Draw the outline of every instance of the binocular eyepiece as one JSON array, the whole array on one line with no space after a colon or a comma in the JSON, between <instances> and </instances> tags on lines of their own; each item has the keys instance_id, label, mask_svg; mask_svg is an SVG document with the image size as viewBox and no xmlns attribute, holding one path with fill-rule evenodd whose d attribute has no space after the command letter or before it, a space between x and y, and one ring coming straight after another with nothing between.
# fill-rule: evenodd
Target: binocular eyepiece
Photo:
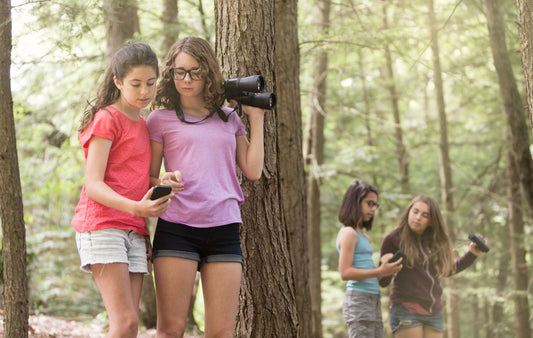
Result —
<instances>
[{"instance_id":1,"label":"binocular eyepiece","mask_svg":"<svg viewBox=\"0 0 533 338\"><path fill-rule=\"evenodd\" d=\"M263 92L265 82L263 76L259 75L249 76L249 77L229 79L224 82L225 96L227 100L234 100L242 104L260 108L273 110L276 105L276 95L271 92Z\"/></svg>"}]
</instances>

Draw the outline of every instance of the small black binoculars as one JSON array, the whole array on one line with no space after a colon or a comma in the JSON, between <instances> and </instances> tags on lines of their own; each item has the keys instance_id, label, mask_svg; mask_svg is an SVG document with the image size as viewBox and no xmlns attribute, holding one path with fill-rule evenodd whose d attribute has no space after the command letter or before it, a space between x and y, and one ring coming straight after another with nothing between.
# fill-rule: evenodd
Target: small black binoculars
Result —
<instances>
[{"instance_id":1,"label":"small black binoculars","mask_svg":"<svg viewBox=\"0 0 533 338\"><path fill-rule=\"evenodd\" d=\"M228 79L224 81L225 96L227 100L234 100L241 104L260 108L273 110L276 105L276 95L271 92L263 92L265 82L263 76L259 75L248 76L250 77Z\"/></svg>"}]
</instances>

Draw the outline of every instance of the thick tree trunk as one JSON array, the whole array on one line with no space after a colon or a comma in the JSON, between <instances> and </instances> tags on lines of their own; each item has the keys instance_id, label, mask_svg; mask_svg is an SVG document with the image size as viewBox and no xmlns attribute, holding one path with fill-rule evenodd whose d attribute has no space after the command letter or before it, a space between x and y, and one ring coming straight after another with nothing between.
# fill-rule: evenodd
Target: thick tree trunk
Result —
<instances>
[{"instance_id":1,"label":"thick tree trunk","mask_svg":"<svg viewBox=\"0 0 533 338\"><path fill-rule=\"evenodd\" d=\"M317 313L312 313L312 299L310 293L310 283L317 283L309 280L309 253L316 249L309 250L307 234L307 222L306 187L302 143L302 118L300 102L299 63L299 50L297 24L297 0L275 0L275 89L278 99L277 120L279 159L278 164L282 210L282 215L289 234L289 249L293 269L295 289L295 298L299 325L297 335L301 337L321 337L321 325L318 335L312 334L313 324L308 320ZM318 320L320 326L321 316Z\"/></svg>"},{"instance_id":2,"label":"thick tree trunk","mask_svg":"<svg viewBox=\"0 0 533 338\"><path fill-rule=\"evenodd\" d=\"M514 155L516 160L517 170L528 207L530 215L533 219L533 161L530 149L529 131L522 101L514 75L510 58L506 43L505 32L505 26L501 9L501 2L498 0L485 0L485 9L494 63L498 77L500 90L502 97L505 111L510 129L511 142Z\"/></svg>"},{"instance_id":3,"label":"thick tree trunk","mask_svg":"<svg viewBox=\"0 0 533 338\"><path fill-rule=\"evenodd\" d=\"M530 128L533 128L533 44L530 43L533 41L533 3L528 0L516 0L519 39L520 43L523 69L525 78L527 105L530 119Z\"/></svg>"},{"instance_id":4,"label":"thick tree trunk","mask_svg":"<svg viewBox=\"0 0 533 338\"><path fill-rule=\"evenodd\" d=\"M322 337L321 292L321 235L320 231L321 219L320 184L320 167L323 163L325 107L326 103L326 84L328 69L328 59L327 50L323 49L315 57L314 80L310 95L310 109L309 118L310 124L308 128L306 162L308 168L307 177L307 208L309 255L309 279L312 309L312 337ZM330 0L318 0L315 2L316 8L316 25L320 35L326 37L329 31Z\"/></svg>"},{"instance_id":5,"label":"thick tree trunk","mask_svg":"<svg viewBox=\"0 0 533 338\"><path fill-rule=\"evenodd\" d=\"M0 4L0 62L0 186L2 190L0 197L0 209L3 240L2 244L4 317L4 336L9 337L28 337L28 319L29 315L28 302L28 291L26 269L26 254L25 229L22 196L18 163L17 150L10 77L12 41L11 8L11 0L3 0Z\"/></svg>"},{"instance_id":6,"label":"thick tree trunk","mask_svg":"<svg viewBox=\"0 0 533 338\"><path fill-rule=\"evenodd\" d=\"M104 9L104 20L106 31L106 49L105 54L106 64L110 63L115 52L127 41L133 37L135 32L139 32L139 21L137 13L137 0L123 0L119 1L111 0L104 0L103 11Z\"/></svg>"},{"instance_id":7,"label":"thick tree trunk","mask_svg":"<svg viewBox=\"0 0 533 338\"><path fill-rule=\"evenodd\" d=\"M166 54L170 48L178 39L179 33L180 31L178 23L178 0L163 0L163 10L161 18L163 39L162 42L162 51Z\"/></svg>"},{"instance_id":8,"label":"thick tree trunk","mask_svg":"<svg viewBox=\"0 0 533 338\"><path fill-rule=\"evenodd\" d=\"M311 324L307 315L310 311L309 289L307 283L307 256L305 224L305 200L304 175L301 148L301 127L299 106L298 55L296 39L296 1L288 1L285 8L271 0L237 1L217 0L215 4L216 42L215 49L227 78L261 74L265 77L267 90L271 92L273 82L278 96L278 110L266 112L264 125L265 139L265 162L262 179L254 183L243 178L242 184L246 200L242 207L243 223L241 230L242 249L244 260L241 299L235 333L237 337L310 337ZM292 17L291 27L275 26L281 35L276 38L274 23L279 20L285 22ZM279 62L280 57L286 58L284 66ZM276 42L281 44L279 48L288 50L277 50ZM241 117L247 123L246 115Z\"/></svg>"},{"instance_id":9,"label":"thick tree trunk","mask_svg":"<svg viewBox=\"0 0 533 338\"><path fill-rule=\"evenodd\" d=\"M512 271L514 286L514 338L530 338L532 333L529 321L528 284L528 275L526 257L526 253L524 245L524 224L522 210L522 200L520 190L520 183L516 166L515 157L509 151L506 161L506 173L508 185L507 191L508 203L508 210L510 237L511 258Z\"/></svg>"},{"instance_id":10,"label":"thick tree trunk","mask_svg":"<svg viewBox=\"0 0 533 338\"><path fill-rule=\"evenodd\" d=\"M428 0L429 27L433 60L433 70L435 93L438 112L439 128L439 140L441 169L440 173L441 179L441 197L443 205L444 215L445 221L448 227L452 243L455 239L454 230L454 223L451 217L453 214L454 209L452 187L452 174L449 155L449 149L444 96L439 51L437 23L434 11L434 5L433 0ZM454 279L448 279L446 284L451 292L448 293L446 304L446 312L449 338L460 338L460 309L458 305L457 295L453 292L456 288Z\"/></svg>"}]
</instances>

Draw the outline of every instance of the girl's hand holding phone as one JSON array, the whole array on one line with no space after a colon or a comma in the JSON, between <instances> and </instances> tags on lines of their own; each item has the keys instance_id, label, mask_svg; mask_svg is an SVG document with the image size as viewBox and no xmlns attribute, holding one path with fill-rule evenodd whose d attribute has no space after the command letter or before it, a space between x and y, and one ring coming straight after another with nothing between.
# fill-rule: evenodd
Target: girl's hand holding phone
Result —
<instances>
[{"instance_id":1,"label":"girl's hand holding phone","mask_svg":"<svg viewBox=\"0 0 533 338\"><path fill-rule=\"evenodd\" d=\"M174 196L174 193L172 192L164 196L158 198L154 200L151 199L154 192L155 187L151 187L147 192L141 200L136 203L134 215L145 217L158 217L167 210L170 205L170 198Z\"/></svg>"}]
</instances>

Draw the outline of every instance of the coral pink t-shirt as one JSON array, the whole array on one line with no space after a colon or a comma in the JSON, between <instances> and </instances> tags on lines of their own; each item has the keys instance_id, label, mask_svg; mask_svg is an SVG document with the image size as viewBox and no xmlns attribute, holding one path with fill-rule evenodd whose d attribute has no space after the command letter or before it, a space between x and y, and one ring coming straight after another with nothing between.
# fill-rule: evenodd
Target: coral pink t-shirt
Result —
<instances>
[{"instance_id":1,"label":"coral pink t-shirt","mask_svg":"<svg viewBox=\"0 0 533 338\"><path fill-rule=\"evenodd\" d=\"M149 170L151 158L151 148L145 119L140 115L137 121L132 120L111 105L96 112L93 122L84 131L79 134L79 140L83 148L86 162L90 140L95 136L110 139L112 143L103 180L109 187L122 196L136 201L141 200L149 188ZM73 226L77 232L84 232L98 230L107 228L130 229L142 235L148 235L146 227L146 221L144 217L136 216L105 206L87 197L84 184L81 192L79 201L72 222Z\"/></svg>"}]
</instances>

